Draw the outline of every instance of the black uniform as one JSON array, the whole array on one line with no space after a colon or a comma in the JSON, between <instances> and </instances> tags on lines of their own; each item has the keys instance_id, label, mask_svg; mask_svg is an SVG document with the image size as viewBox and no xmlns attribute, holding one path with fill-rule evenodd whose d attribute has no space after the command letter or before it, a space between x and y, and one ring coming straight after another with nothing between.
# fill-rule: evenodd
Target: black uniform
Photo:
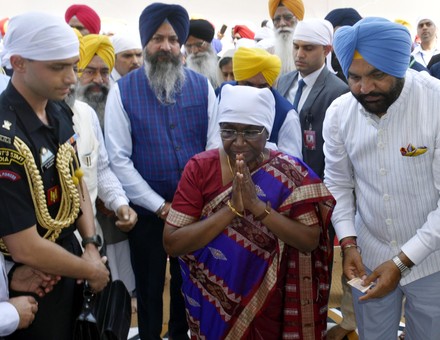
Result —
<instances>
[{"instance_id":1,"label":"black uniform","mask_svg":"<svg viewBox=\"0 0 440 340\"><path fill-rule=\"evenodd\" d=\"M60 182L55 165L57 151L59 146L69 140L73 143L74 132L72 126L72 113L59 103L49 102L46 108L49 125L43 124L26 101L18 92L10 82L7 88L0 97L0 237L24 230L37 224L38 232L43 236L47 230L38 225L23 161L24 157L13 145L16 135L28 146L32 153L43 180L47 206L52 217L56 216L60 205L61 191ZM51 293L42 298L35 296L39 305L39 310L34 321L28 329L16 331L7 339L71 339L73 322L78 313L78 302L80 302L81 287L77 286L74 279L62 278ZM56 242L70 252L80 256L81 248L74 234L75 225L64 228ZM24 294L18 292L10 291L10 297Z\"/></svg>"}]
</instances>

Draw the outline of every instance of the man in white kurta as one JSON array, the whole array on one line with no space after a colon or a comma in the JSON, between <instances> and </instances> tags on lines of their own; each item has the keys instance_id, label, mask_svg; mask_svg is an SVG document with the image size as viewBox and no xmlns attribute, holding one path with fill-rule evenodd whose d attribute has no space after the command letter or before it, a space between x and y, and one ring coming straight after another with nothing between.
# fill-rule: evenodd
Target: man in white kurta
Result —
<instances>
[{"instance_id":1,"label":"man in white kurta","mask_svg":"<svg viewBox=\"0 0 440 340\"><path fill-rule=\"evenodd\" d=\"M384 19L366 18L351 27L340 28L335 34L334 47L348 81L351 92L336 99L327 111L323 129L325 160L325 183L337 201L332 220L340 242L344 258L344 274L350 278L359 277L367 284L374 281L375 285L364 294L353 288L356 317L361 339L392 339L396 337L402 310L402 299L406 297L405 308L406 336L411 339L440 339L440 291L437 286L440 281L440 116L440 81L408 69L411 41L409 32Z\"/></svg>"}]
</instances>

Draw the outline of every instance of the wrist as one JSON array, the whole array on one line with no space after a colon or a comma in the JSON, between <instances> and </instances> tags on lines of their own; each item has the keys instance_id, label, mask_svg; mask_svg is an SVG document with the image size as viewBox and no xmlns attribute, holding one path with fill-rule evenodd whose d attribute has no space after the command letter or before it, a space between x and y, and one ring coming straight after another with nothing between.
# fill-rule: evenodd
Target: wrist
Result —
<instances>
[{"instance_id":1,"label":"wrist","mask_svg":"<svg viewBox=\"0 0 440 340\"><path fill-rule=\"evenodd\" d=\"M254 215L255 217L254 219L258 221L262 221L263 220L269 215L270 215L272 210L270 201L267 201L264 207L264 209L261 213Z\"/></svg>"},{"instance_id":2,"label":"wrist","mask_svg":"<svg viewBox=\"0 0 440 340\"><path fill-rule=\"evenodd\" d=\"M355 249L360 253L361 253L361 249L357 244L356 237L346 237L340 241L341 255L341 257L344 257L345 253L351 249Z\"/></svg>"},{"instance_id":3,"label":"wrist","mask_svg":"<svg viewBox=\"0 0 440 340\"><path fill-rule=\"evenodd\" d=\"M102 246L103 243L100 235L97 234L90 237L83 238L81 244L84 249L87 247L93 246L97 247L95 248L97 249Z\"/></svg>"},{"instance_id":4,"label":"wrist","mask_svg":"<svg viewBox=\"0 0 440 340\"><path fill-rule=\"evenodd\" d=\"M243 216L244 218L244 211L241 211L241 212L236 209L232 204L231 200L228 200L227 203L227 205L231 212L232 212L237 216L242 218Z\"/></svg>"},{"instance_id":5,"label":"wrist","mask_svg":"<svg viewBox=\"0 0 440 340\"><path fill-rule=\"evenodd\" d=\"M165 200L156 211L155 214L159 217L160 217L162 212L166 205L166 200Z\"/></svg>"}]
</instances>

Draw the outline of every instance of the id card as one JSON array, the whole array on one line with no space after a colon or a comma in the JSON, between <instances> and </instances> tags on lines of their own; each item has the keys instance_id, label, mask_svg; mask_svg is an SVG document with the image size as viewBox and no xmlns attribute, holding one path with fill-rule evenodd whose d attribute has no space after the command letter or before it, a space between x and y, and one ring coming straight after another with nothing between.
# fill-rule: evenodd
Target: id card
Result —
<instances>
[{"instance_id":1,"label":"id card","mask_svg":"<svg viewBox=\"0 0 440 340\"><path fill-rule=\"evenodd\" d=\"M356 277L347 282L349 285L357 289L363 293L364 293L370 289L373 285L373 283L371 283L367 286L362 286L362 279L357 277Z\"/></svg>"},{"instance_id":2,"label":"id card","mask_svg":"<svg viewBox=\"0 0 440 340\"><path fill-rule=\"evenodd\" d=\"M304 130L304 140L305 148L308 150L315 150L316 148L316 132L313 130Z\"/></svg>"}]
</instances>

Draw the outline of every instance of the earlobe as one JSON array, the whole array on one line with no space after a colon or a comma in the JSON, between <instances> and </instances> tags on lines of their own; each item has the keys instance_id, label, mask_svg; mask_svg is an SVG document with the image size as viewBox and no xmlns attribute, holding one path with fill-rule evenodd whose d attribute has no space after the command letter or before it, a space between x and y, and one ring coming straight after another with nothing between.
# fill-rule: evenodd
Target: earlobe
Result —
<instances>
[{"instance_id":1,"label":"earlobe","mask_svg":"<svg viewBox=\"0 0 440 340\"><path fill-rule=\"evenodd\" d=\"M23 57L16 55L14 55L10 57L10 62L14 72L22 72L25 68L25 60Z\"/></svg>"}]
</instances>

